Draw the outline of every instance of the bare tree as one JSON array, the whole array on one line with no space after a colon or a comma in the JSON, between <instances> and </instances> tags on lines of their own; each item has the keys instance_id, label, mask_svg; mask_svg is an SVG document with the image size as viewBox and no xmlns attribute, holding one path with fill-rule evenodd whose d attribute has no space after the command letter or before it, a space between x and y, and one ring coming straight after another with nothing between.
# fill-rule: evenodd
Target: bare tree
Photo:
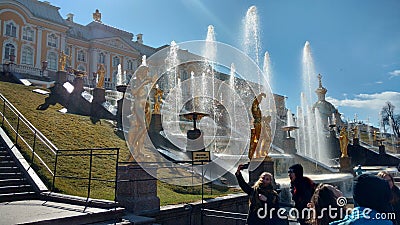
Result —
<instances>
[{"instance_id":1,"label":"bare tree","mask_svg":"<svg viewBox=\"0 0 400 225\"><path fill-rule=\"evenodd\" d=\"M383 126L385 126L387 125L392 128L393 132L395 136L400 137L400 114L396 114L395 116L394 112L395 106L390 102L388 101L382 109L381 113L382 119L381 117Z\"/></svg>"}]
</instances>

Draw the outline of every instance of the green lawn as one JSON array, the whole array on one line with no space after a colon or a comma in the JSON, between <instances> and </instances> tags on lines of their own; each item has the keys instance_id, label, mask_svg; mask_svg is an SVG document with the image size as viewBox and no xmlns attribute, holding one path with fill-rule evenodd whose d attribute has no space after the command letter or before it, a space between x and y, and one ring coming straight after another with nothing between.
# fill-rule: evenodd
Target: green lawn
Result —
<instances>
[{"instance_id":1,"label":"green lawn","mask_svg":"<svg viewBox=\"0 0 400 225\"><path fill-rule=\"evenodd\" d=\"M0 82L0 92L39 130L59 149L64 149L68 150L90 148L120 148L120 161L124 161L129 156L129 150L124 139L115 132L115 123L111 121L102 120L93 124L89 117L57 112L64 107L59 104L51 105L45 110L36 109L44 103L47 96L31 92L37 87L28 87L21 85L3 82ZM91 196L89 197L95 198L114 199L114 194L113 183L101 181L104 180L112 180L115 172L115 160L114 156L103 156L93 158L93 177L99 180L92 183ZM176 186L158 182L158 194L162 205L193 202L201 199L200 187L189 188ZM60 157L57 175L72 176L78 175L82 177L87 177L89 165L89 157L85 156L79 157ZM87 190L87 181L62 178L57 178L55 184L56 190L63 193L82 196L86 196ZM223 188L212 188L212 196L210 187L206 187L204 191L206 199L227 194L238 191L233 189ZM35 168L49 186L51 183L51 176L45 174L41 166L35 166ZM29 151L22 147L25 156L30 157ZM53 164L48 166L53 169ZM7 132L12 133L8 128ZM16 120L16 118L11 118L11 120ZM14 140L13 135L10 135Z\"/></svg>"}]
</instances>

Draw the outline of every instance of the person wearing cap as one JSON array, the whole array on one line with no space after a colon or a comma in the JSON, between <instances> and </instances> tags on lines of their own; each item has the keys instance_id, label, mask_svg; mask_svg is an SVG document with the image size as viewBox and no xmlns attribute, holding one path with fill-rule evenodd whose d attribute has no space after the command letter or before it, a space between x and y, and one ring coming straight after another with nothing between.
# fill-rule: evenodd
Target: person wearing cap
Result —
<instances>
[{"instance_id":1,"label":"person wearing cap","mask_svg":"<svg viewBox=\"0 0 400 225\"><path fill-rule=\"evenodd\" d=\"M315 189L315 184L310 178L303 176L303 168L301 164L296 164L289 167L288 171L288 175L290 179L290 184L291 184L290 188L292 196L292 199L295 203L295 207L299 213L298 222L302 225L306 225L309 223L305 222L310 218L302 218L303 209L307 208L307 205L310 201Z\"/></svg>"},{"instance_id":2,"label":"person wearing cap","mask_svg":"<svg viewBox=\"0 0 400 225\"><path fill-rule=\"evenodd\" d=\"M370 174L363 174L355 178L354 183L353 194L353 198L356 206L353 210L351 214L347 215L344 219L332 222L328 225L393 225L393 222L388 218L393 212L391 205L389 204L391 196L390 189L387 181L377 176Z\"/></svg>"}]
</instances>

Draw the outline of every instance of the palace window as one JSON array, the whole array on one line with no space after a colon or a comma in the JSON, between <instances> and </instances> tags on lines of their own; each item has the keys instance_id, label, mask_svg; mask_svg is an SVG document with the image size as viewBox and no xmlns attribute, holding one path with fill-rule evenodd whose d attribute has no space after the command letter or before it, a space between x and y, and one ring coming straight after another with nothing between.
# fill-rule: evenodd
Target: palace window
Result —
<instances>
[{"instance_id":1,"label":"palace window","mask_svg":"<svg viewBox=\"0 0 400 225\"><path fill-rule=\"evenodd\" d=\"M85 62L85 52L82 50L81 49L78 53L78 61Z\"/></svg>"},{"instance_id":2,"label":"palace window","mask_svg":"<svg viewBox=\"0 0 400 225\"><path fill-rule=\"evenodd\" d=\"M24 47L22 52L21 63L21 64L32 65L33 65L33 52L32 48L28 47Z\"/></svg>"},{"instance_id":3,"label":"palace window","mask_svg":"<svg viewBox=\"0 0 400 225\"><path fill-rule=\"evenodd\" d=\"M99 58L98 63L103 64L105 63L105 57L104 53L99 53L99 55L98 60Z\"/></svg>"},{"instance_id":4,"label":"palace window","mask_svg":"<svg viewBox=\"0 0 400 225\"><path fill-rule=\"evenodd\" d=\"M127 63L127 70L133 70L133 64L132 60L128 60Z\"/></svg>"},{"instance_id":5,"label":"palace window","mask_svg":"<svg viewBox=\"0 0 400 225\"><path fill-rule=\"evenodd\" d=\"M58 38L57 38L55 34L52 34L48 36L48 46L53 47L57 47Z\"/></svg>"},{"instance_id":6,"label":"palace window","mask_svg":"<svg viewBox=\"0 0 400 225\"><path fill-rule=\"evenodd\" d=\"M24 27L23 30L23 39L29 41L33 41L34 33L34 32L31 27Z\"/></svg>"},{"instance_id":7,"label":"palace window","mask_svg":"<svg viewBox=\"0 0 400 225\"><path fill-rule=\"evenodd\" d=\"M70 46L67 46L66 44L64 51L64 52L66 55L70 55Z\"/></svg>"},{"instance_id":8,"label":"palace window","mask_svg":"<svg viewBox=\"0 0 400 225\"><path fill-rule=\"evenodd\" d=\"M55 53L51 52L50 54L49 52L48 59L48 69L53 70L57 70L57 55Z\"/></svg>"},{"instance_id":9,"label":"palace window","mask_svg":"<svg viewBox=\"0 0 400 225\"><path fill-rule=\"evenodd\" d=\"M86 68L84 66L80 65L78 66L78 70L82 71L86 71Z\"/></svg>"},{"instance_id":10,"label":"palace window","mask_svg":"<svg viewBox=\"0 0 400 225\"><path fill-rule=\"evenodd\" d=\"M5 51L4 51L5 53L4 58L9 60L10 59L10 55L14 55L15 57L15 46L12 44L9 43L5 45Z\"/></svg>"},{"instance_id":11,"label":"palace window","mask_svg":"<svg viewBox=\"0 0 400 225\"><path fill-rule=\"evenodd\" d=\"M13 22L8 22L10 23L6 24L6 33L4 33L8 36L15 37L17 37L17 28L14 24Z\"/></svg>"},{"instance_id":12,"label":"palace window","mask_svg":"<svg viewBox=\"0 0 400 225\"><path fill-rule=\"evenodd\" d=\"M116 55L113 59L113 65L114 67L119 65L117 64L120 64L120 58L117 56Z\"/></svg>"}]
</instances>

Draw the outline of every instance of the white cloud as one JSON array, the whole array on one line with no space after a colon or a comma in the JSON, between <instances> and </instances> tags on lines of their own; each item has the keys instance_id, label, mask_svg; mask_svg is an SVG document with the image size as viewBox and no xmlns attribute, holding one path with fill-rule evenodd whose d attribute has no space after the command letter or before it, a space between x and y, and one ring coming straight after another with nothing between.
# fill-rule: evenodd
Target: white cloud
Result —
<instances>
[{"instance_id":1,"label":"white cloud","mask_svg":"<svg viewBox=\"0 0 400 225\"><path fill-rule=\"evenodd\" d=\"M400 70L395 70L391 72L389 72L390 76L391 74L390 79L397 76L400 76Z\"/></svg>"},{"instance_id":2,"label":"white cloud","mask_svg":"<svg viewBox=\"0 0 400 225\"><path fill-rule=\"evenodd\" d=\"M400 107L400 92L392 92L388 91L386 92L371 94L362 94L356 95L354 99L347 99L341 100L330 97L327 97L326 100L330 102L336 107L343 106L341 107L346 107L362 109L369 110L378 110L380 111L387 101L390 101L398 110Z\"/></svg>"}]
</instances>

